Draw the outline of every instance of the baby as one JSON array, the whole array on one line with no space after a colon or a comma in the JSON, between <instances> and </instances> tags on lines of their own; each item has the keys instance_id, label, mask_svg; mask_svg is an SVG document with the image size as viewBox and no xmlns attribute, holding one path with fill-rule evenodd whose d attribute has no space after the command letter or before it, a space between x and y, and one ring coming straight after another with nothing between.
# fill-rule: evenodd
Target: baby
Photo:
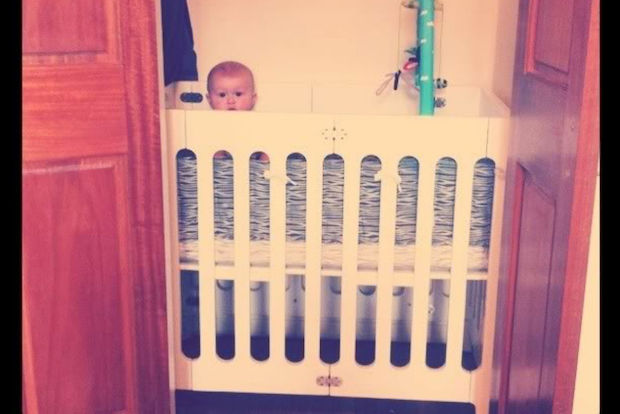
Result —
<instances>
[{"instance_id":1,"label":"baby","mask_svg":"<svg viewBox=\"0 0 620 414\"><path fill-rule=\"evenodd\" d=\"M212 68L208 75L207 82L207 93L206 97L211 108L215 110L252 110L255 104L257 96L255 91L253 75L249 68L239 62L227 61L218 64Z\"/></svg>"},{"instance_id":2,"label":"baby","mask_svg":"<svg viewBox=\"0 0 620 414\"><path fill-rule=\"evenodd\" d=\"M233 61L226 61L218 64L212 68L207 77L207 99L211 108L215 110L253 110L257 96L254 85L254 80L253 75L250 69L241 63ZM268 161L269 159L265 153L260 152L253 155L251 159L256 159L262 161ZM225 151L218 151L213 157L221 159L230 157Z\"/></svg>"}]
</instances>

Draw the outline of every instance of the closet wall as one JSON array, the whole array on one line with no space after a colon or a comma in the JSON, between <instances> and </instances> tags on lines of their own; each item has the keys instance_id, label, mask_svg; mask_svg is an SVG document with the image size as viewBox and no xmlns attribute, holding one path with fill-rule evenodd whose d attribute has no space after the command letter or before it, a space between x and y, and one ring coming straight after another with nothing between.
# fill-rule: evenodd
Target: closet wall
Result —
<instances>
[{"instance_id":1,"label":"closet wall","mask_svg":"<svg viewBox=\"0 0 620 414\"><path fill-rule=\"evenodd\" d=\"M206 75L212 66L222 60L238 60L244 62L254 70L259 88L261 83L364 83L379 85L388 73L396 70L399 59L403 59L402 51L413 44L415 29L415 11L401 7L401 0L317 0L313 1L285 0L239 0L232 2L217 0L187 0L190 11L200 80L191 87L204 89ZM511 90L516 24L516 0L439 0L436 21L436 77L446 78L451 86L478 86L493 92L509 104Z\"/></svg>"}]
</instances>

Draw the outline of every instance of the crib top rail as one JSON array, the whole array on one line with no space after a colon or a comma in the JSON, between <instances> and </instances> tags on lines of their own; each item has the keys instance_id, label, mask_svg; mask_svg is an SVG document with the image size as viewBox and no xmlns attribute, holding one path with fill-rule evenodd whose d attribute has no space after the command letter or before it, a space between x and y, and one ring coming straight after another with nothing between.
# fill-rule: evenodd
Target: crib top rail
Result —
<instances>
[{"instance_id":1,"label":"crib top rail","mask_svg":"<svg viewBox=\"0 0 620 414\"><path fill-rule=\"evenodd\" d=\"M476 161L482 158L489 158L499 161L497 167L502 168L506 150L509 124L507 118L457 117L408 117L384 115L371 116L353 115L297 114L246 112L192 111L175 109L166 111L168 134L168 139L174 152L184 149L190 149L200 157L212 157L215 152L225 150L232 154L234 158L245 159L255 152L260 151L276 158L286 158L290 153L301 152L306 158L323 157L330 154L346 154L347 159L358 162L367 155L374 155L383 160L396 162L405 155L414 156L421 162L436 163L438 159L448 157L458 161Z\"/></svg>"}]
</instances>

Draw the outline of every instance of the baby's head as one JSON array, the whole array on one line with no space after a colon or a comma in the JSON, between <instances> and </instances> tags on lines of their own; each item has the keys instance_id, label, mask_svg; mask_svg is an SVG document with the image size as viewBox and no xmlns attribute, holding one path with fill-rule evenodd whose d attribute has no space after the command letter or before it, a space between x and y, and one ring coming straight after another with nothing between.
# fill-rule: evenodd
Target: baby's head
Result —
<instances>
[{"instance_id":1,"label":"baby's head","mask_svg":"<svg viewBox=\"0 0 620 414\"><path fill-rule=\"evenodd\" d=\"M240 63L232 61L226 61L218 64L212 68L208 75L207 82L207 99L212 109L219 110L250 110L254 107L256 100L253 75L249 68Z\"/></svg>"}]
</instances>

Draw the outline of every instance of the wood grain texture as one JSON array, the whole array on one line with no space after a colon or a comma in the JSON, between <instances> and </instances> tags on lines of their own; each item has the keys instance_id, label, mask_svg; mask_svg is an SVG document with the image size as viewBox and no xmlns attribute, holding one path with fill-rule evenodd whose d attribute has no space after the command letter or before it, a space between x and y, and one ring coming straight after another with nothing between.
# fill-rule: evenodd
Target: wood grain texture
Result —
<instances>
[{"instance_id":1,"label":"wood grain texture","mask_svg":"<svg viewBox=\"0 0 620 414\"><path fill-rule=\"evenodd\" d=\"M66 53L84 51L96 52L104 50L106 44L105 21L103 2L91 0L76 2L69 0L40 0L36 2L25 3L23 9L23 28L25 36L23 38L23 53L56 53L61 52Z\"/></svg>"},{"instance_id":2,"label":"wood grain texture","mask_svg":"<svg viewBox=\"0 0 620 414\"><path fill-rule=\"evenodd\" d=\"M538 0L538 4L534 53L533 57L536 62L568 74L570 57L570 45L572 24L573 6L573 0Z\"/></svg>"},{"instance_id":3,"label":"wood grain texture","mask_svg":"<svg viewBox=\"0 0 620 414\"><path fill-rule=\"evenodd\" d=\"M528 72L528 60L532 55L532 10L536 10L538 0L521 0L520 7L513 104L513 131L506 181L509 188L519 181L518 165L527 171L529 180L552 200L555 212L553 238L544 315L544 329L534 340L526 327L529 322L517 314L528 312L523 307L514 309L514 318L510 319L510 309L519 299L512 286L510 252L514 250L515 236L508 232L517 217L508 206L513 205L517 196L508 191L502 246L503 254L500 278L500 305L495 342L498 351L494 356L494 373L491 413L526 412L571 414L572 407L586 271L587 255L599 148L598 107L599 86L598 1L576 0L571 1L570 56L567 70L561 82ZM566 15L566 3L548 2L544 14ZM531 354L529 361L524 353L533 342L543 353ZM519 266L526 257L535 262L538 256L533 253L519 258ZM537 389L517 386L528 382L540 384ZM510 358L517 358L520 362L515 367ZM536 241L518 241L534 246ZM530 371L518 368L529 364ZM519 287L519 278L513 282Z\"/></svg>"},{"instance_id":4,"label":"wood grain texture","mask_svg":"<svg viewBox=\"0 0 620 414\"><path fill-rule=\"evenodd\" d=\"M168 413L170 408L168 368L162 203L162 193L155 18L155 3L143 0L93 2L86 0L52 2L47 0L29 0L23 5L29 20L24 34L26 47L22 56L23 70L23 149L25 174L41 176L39 182L47 182L49 196L65 190L65 181L51 177L79 176L72 181L76 193L102 192L102 200L90 226L106 225L103 240L112 240L112 233L118 232L116 245L101 243L94 245L98 235L88 230L89 236L82 235L84 248L93 248L81 256L62 282L66 285L84 286L96 281L101 291L118 288L117 297L103 296L92 301L69 305L53 300L40 303L59 312L85 313L109 315L116 324L116 333L123 332L122 341L104 342L110 355L125 355L124 371L111 373L102 371L102 364L114 370L113 361L87 361L80 355L77 363L83 373L67 376L62 389L89 387L81 383L81 375L92 376L85 381L103 385L101 394L76 397L79 409L71 411L58 406L62 399L46 400L46 412L100 412L113 411L137 413ZM41 364L22 363L25 384L24 403L33 414L32 402L56 390L51 382L29 387L40 375ZM70 345L81 352L92 344L97 324L73 324L72 336L55 331L50 339L61 344L65 341L82 341L88 345ZM109 159L115 160L115 187L95 182L96 170ZM115 263L114 251L125 263L120 270L113 267L86 276L72 271L104 263ZM34 320L47 311L38 307L39 302L26 298L22 311ZM43 274L34 262L23 270L28 287ZM56 262L69 260L71 252L56 249L47 251L48 261ZM29 213L29 222L35 222L49 214L49 206L42 205ZM34 360L48 354L45 345L39 341L28 348ZM24 258L33 256L35 243L24 244ZM78 33L82 24L95 24L97 28L86 34ZM41 17L41 9L55 8L54 13ZM120 374L125 381L105 381L112 375L116 380ZM35 198L30 187L24 189L24 194ZM114 224L103 212L118 217ZM94 187L87 190L81 182L89 182ZM64 28L63 16L71 16ZM61 222L53 224L62 232Z\"/></svg>"},{"instance_id":5,"label":"wood grain texture","mask_svg":"<svg viewBox=\"0 0 620 414\"><path fill-rule=\"evenodd\" d=\"M499 408L497 398L508 394L509 379L512 347L512 322L514 318L514 305L516 298L516 281L518 268L519 246L521 223L521 211L523 203L523 195L525 180L525 172L521 166L515 163L510 163L507 173L507 182L513 182L513 189L505 196L506 205L503 218L511 224L510 232L504 232L501 249L505 252L502 264L501 274L507 277L500 278L498 291L507 293L498 296L498 302L496 318L496 330L494 342L495 349L493 366L494 370L492 388L497 394L491 397L490 412L496 414Z\"/></svg>"},{"instance_id":6,"label":"wood grain texture","mask_svg":"<svg viewBox=\"0 0 620 414\"><path fill-rule=\"evenodd\" d=\"M566 268L567 282L563 292L562 319L560 329L561 334L558 346L558 359L562 361L555 374L554 399L552 413L572 413L573 395L576 378L578 355L578 347L581 330L582 313L587 272L588 254L594 203L596 180L591 178L597 175L600 146L600 74L599 66L600 56L600 0L593 0L591 10L583 10L583 15L590 20L589 34L584 48L587 52L583 74L579 80L585 84L581 95L582 104L580 109L575 158L575 170L581 173L574 176L574 202L572 207L568 245L569 253Z\"/></svg>"},{"instance_id":7,"label":"wood grain texture","mask_svg":"<svg viewBox=\"0 0 620 414\"><path fill-rule=\"evenodd\" d=\"M127 119L125 111L125 93L124 80L119 65L54 65L52 66L27 66L23 68L22 96L24 101L22 130L23 134L23 161L49 160L87 156L127 153Z\"/></svg>"},{"instance_id":8,"label":"wood grain texture","mask_svg":"<svg viewBox=\"0 0 620 414\"><path fill-rule=\"evenodd\" d=\"M128 270L126 205L123 201L123 165L120 159L70 165L30 164L25 167L23 177L23 222L24 304L28 311L28 321L32 369L38 413L98 412L132 412L134 396L131 385L135 382L132 366L133 350L130 346L134 330L129 297L122 292L129 292Z\"/></svg>"},{"instance_id":9,"label":"wood grain texture","mask_svg":"<svg viewBox=\"0 0 620 414\"><path fill-rule=\"evenodd\" d=\"M134 292L136 308L136 324L144 329L136 330L136 345L140 350L136 362L141 378L138 384L138 397L140 404L140 412L156 414L169 412L170 398L167 332L163 208L158 77L155 8L153 2L146 0L131 0L126 2L121 10L122 54L124 65L124 82L127 93L125 98L128 123L129 198L133 237L135 241L132 248L135 272Z\"/></svg>"},{"instance_id":10,"label":"wood grain texture","mask_svg":"<svg viewBox=\"0 0 620 414\"><path fill-rule=\"evenodd\" d=\"M572 29L573 7L574 0L563 1L559 0L530 0L527 15L527 26L524 63L524 69L526 73L543 81L566 88L568 83Z\"/></svg>"},{"instance_id":11,"label":"wood grain texture","mask_svg":"<svg viewBox=\"0 0 620 414\"><path fill-rule=\"evenodd\" d=\"M119 63L119 51L118 0L101 1L89 0L74 1L70 0L31 0L23 3L22 12L23 35L22 40L22 59L25 66L38 64L83 63Z\"/></svg>"},{"instance_id":12,"label":"wood grain texture","mask_svg":"<svg viewBox=\"0 0 620 414\"><path fill-rule=\"evenodd\" d=\"M520 396L506 411L510 414L533 413L538 411L540 379L538 373L542 363L546 336L555 334L552 328L548 333L546 324L547 300L550 282L550 269L553 247L555 210L554 201L546 196L526 174L524 183L522 203L520 209L519 249L516 266L516 282L514 314L514 331L510 338L517 341L511 345L510 371L511 375L508 379L508 394Z\"/></svg>"}]
</instances>

